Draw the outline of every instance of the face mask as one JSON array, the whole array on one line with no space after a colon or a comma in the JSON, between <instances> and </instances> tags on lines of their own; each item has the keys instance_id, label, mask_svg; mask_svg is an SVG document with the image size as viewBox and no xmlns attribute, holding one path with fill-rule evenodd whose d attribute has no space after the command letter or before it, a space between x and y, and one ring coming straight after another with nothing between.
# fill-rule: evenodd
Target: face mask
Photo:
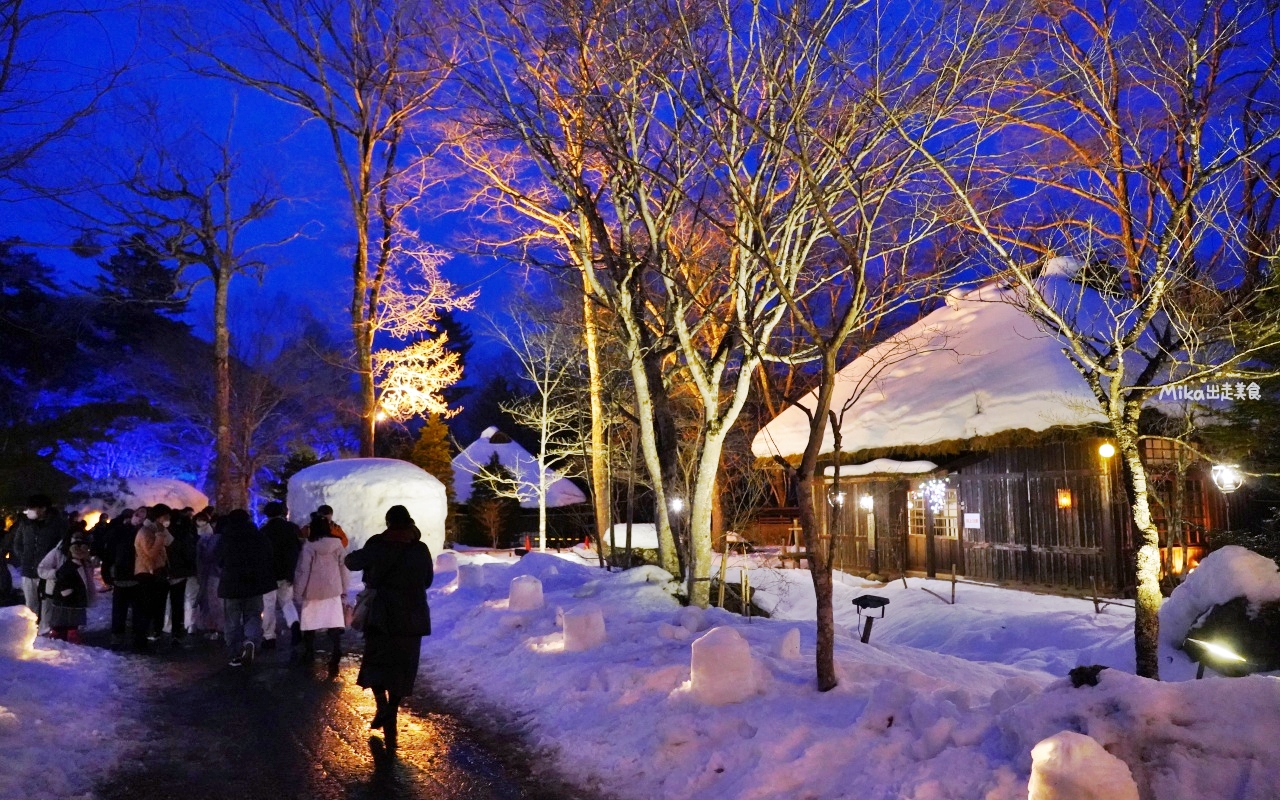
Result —
<instances>
[{"instance_id":1,"label":"face mask","mask_svg":"<svg viewBox=\"0 0 1280 800\"><path fill-rule=\"evenodd\" d=\"M27 509L24 513L27 519L34 520L38 518L39 512L35 509Z\"/></svg>"}]
</instances>

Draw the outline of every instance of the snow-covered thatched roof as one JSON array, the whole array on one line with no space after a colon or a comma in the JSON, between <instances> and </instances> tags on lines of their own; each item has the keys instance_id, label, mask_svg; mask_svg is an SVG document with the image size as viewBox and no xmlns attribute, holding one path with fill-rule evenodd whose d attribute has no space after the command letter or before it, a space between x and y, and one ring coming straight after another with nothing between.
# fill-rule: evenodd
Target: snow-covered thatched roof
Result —
<instances>
[{"instance_id":1,"label":"snow-covered thatched roof","mask_svg":"<svg viewBox=\"0 0 1280 800\"><path fill-rule=\"evenodd\" d=\"M1018 304L1018 291L992 283L970 291L953 291L941 307L848 364L837 376L833 407L838 412L851 397L856 399L842 418L842 452L920 450L943 443L962 442L1017 430L1038 431L1106 422L1093 393L1063 353L1063 342L1032 319ZM795 456L803 451L809 432L809 417L793 405L764 427L752 442L756 457ZM1096 292L1069 281L1073 270L1052 260L1041 279L1054 281L1052 293L1075 305L1073 317L1107 316ZM832 436L828 427L821 453L832 453ZM816 392L800 402L812 404Z\"/></svg>"},{"instance_id":2,"label":"snow-covered thatched roof","mask_svg":"<svg viewBox=\"0 0 1280 800\"><path fill-rule=\"evenodd\" d=\"M74 495L85 499L81 502L72 504L72 508L82 514L98 511L114 517L126 508L164 504L174 509L189 507L196 511L202 510L209 505L208 497L193 486L180 480L160 477L132 477L120 479L97 481L81 484L72 490Z\"/></svg>"},{"instance_id":3,"label":"snow-covered thatched roof","mask_svg":"<svg viewBox=\"0 0 1280 800\"><path fill-rule=\"evenodd\" d=\"M494 427L488 427L478 439L453 458L455 496L458 503L466 503L470 499L473 479L490 461L496 453L500 464L516 479L521 508L538 508L539 473L537 459L524 448ZM547 494L546 501L547 507L558 507L586 502L586 496L576 485L556 471L548 468L546 472Z\"/></svg>"}]
</instances>

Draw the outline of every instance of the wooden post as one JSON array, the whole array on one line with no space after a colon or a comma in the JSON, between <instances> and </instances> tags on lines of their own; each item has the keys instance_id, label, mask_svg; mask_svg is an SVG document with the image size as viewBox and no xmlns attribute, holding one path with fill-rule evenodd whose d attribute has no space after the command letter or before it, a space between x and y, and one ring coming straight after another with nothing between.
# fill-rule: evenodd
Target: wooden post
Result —
<instances>
[{"instance_id":1,"label":"wooden post","mask_svg":"<svg viewBox=\"0 0 1280 800\"><path fill-rule=\"evenodd\" d=\"M1101 614L1101 608L1099 600L1096 577L1097 576L1091 575L1092 594L1091 599L1095 608L1095 614Z\"/></svg>"},{"instance_id":2,"label":"wooden post","mask_svg":"<svg viewBox=\"0 0 1280 800\"><path fill-rule=\"evenodd\" d=\"M868 643L871 634L874 618L870 616L866 616L864 619L864 625L860 641L863 643Z\"/></svg>"},{"instance_id":3,"label":"wooden post","mask_svg":"<svg viewBox=\"0 0 1280 800\"><path fill-rule=\"evenodd\" d=\"M956 587L956 565L952 562L951 569L951 604L955 605Z\"/></svg>"},{"instance_id":4,"label":"wooden post","mask_svg":"<svg viewBox=\"0 0 1280 800\"><path fill-rule=\"evenodd\" d=\"M743 606L743 611L749 623L751 620L750 587L749 571L745 568L740 569L740 590L742 597L741 601Z\"/></svg>"},{"instance_id":5,"label":"wooden post","mask_svg":"<svg viewBox=\"0 0 1280 800\"><path fill-rule=\"evenodd\" d=\"M726 535L724 551L719 572L718 607L723 609L725 604L727 559L729 549L727 536Z\"/></svg>"}]
</instances>

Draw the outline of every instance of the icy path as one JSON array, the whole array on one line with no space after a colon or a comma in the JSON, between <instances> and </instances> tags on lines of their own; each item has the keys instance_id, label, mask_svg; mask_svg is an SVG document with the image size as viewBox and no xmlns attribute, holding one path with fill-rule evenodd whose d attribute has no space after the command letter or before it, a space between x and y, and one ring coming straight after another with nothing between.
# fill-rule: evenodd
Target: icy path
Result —
<instances>
[{"instance_id":1,"label":"icy path","mask_svg":"<svg viewBox=\"0 0 1280 800\"><path fill-rule=\"evenodd\" d=\"M309 668L288 665L287 652L268 653L248 669L228 669L221 647L205 645L155 656L124 658L143 687L141 703L124 724L127 738L134 740L117 769L96 787L101 800L155 800L174 798L245 800L288 798L425 798L487 800L571 798L579 796L548 778L533 776L532 761L515 740L478 730L461 718L438 707L424 683L401 714L399 753L389 757L367 727L373 704L369 693L356 687L357 659L347 658L337 679L330 680L322 663Z\"/></svg>"}]
</instances>

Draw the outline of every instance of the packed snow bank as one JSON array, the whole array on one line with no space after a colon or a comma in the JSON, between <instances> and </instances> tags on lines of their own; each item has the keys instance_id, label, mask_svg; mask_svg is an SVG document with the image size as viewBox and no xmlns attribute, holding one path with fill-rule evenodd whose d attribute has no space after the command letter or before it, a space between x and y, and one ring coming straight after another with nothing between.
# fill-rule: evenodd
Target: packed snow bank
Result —
<instances>
[{"instance_id":1,"label":"packed snow bank","mask_svg":"<svg viewBox=\"0 0 1280 800\"><path fill-rule=\"evenodd\" d=\"M413 464L395 459L364 458L337 460L318 464L300 471L290 478L288 486L289 516L300 525L308 521L310 513L325 503L334 508L334 519L350 537L350 550L358 549L368 538L385 530L385 513L392 505L402 505L407 508L431 551L436 554L443 548L447 502L445 487L438 479Z\"/></svg>"},{"instance_id":2,"label":"packed snow bank","mask_svg":"<svg viewBox=\"0 0 1280 800\"><path fill-rule=\"evenodd\" d=\"M198 512L209 505L209 498L193 486L175 479L155 477L135 477L113 481L103 481L81 484L73 489L72 493L88 499L71 507L83 516L96 511L115 516L127 508L165 504L174 509L191 508Z\"/></svg>"},{"instance_id":3,"label":"packed snow bank","mask_svg":"<svg viewBox=\"0 0 1280 800\"><path fill-rule=\"evenodd\" d=\"M63 800L67 798L92 798L95 785L121 762L126 747L133 747L140 734L129 720L128 710L137 706L140 700L126 686L130 675L137 674L137 663L103 650L35 639L34 616L23 606L0 608L0 759L0 797L33 800Z\"/></svg>"},{"instance_id":4,"label":"packed snow bank","mask_svg":"<svg viewBox=\"0 0 1280 800\"><path fill-rule=\"evenodd\" d=\"M1078 689L1037 669L971 661L879 640L864 645L843 628L836 633L837 689L819 694L813 677L814 623L745 618L710 608L696 621L673 597L671 576L653 566L611 574L548 554L533 553L514 563L495 560L472 564L486 577L479 588L463 589L449 581L431 590L434 635L423 642L423 671L435 687L468 709L520 720L534 745L544 750L569 779L621 798L685 798L928 800L1027 800L1034 746L1063 730L1086 734L1124 762L1149 800L1200 800L1230 791L1234 800L1272 800L1280 779L1280 679L1258 676L1177 683L1157 683L1105 669L1097 686ZM734 704L708 705L693 689L693 638L670 635L685 623L730 629L745 643L755 670L756 694ZM556 623L556 610L602 609L609 635L593 649L570 652ZM536 575L543 583L546 608L521 614L507 613L507 588L517 575ZM906 599L885 618L926 616L944 605L916 609ZM1004 596L1010 609L1039 599L1033 595L1011 591ZM1039 641L1050 647L1055 631L1046 624ZM797 629L801 659L791 658Z\"/></svg>"},{"instance_id":5,"label":"packed snow bank","mask_svg":"<svg viewBox=\"0 0 1280 800\"><path fill-rule=\"evenodd\" d=\"M1207 555L1162 605L1159 612L1161 642L1171 647L1179 647L1199 618L1214 607L1240 597L1246 598L1253 610L1261 604L1280 600L1280 569L1273 560L1245 548L1233 545L1226 546Z\"/></svg>"},{"instance_id":6,"label":"packed snow bank","mask_svg":"<svg viewBox=\"0 0 1280 800\"><path fill-rule=\"evenodd\" d=\"M876 620L871 641L915 647L979 662L1002 664L1062 677L1075 666L1099 664L1134 672L1133 609L1110 605L1099 615L1090 600L1024 592L1002 587L962 582L957 587L957 603L951 606L923 589L950 598L950 582L910 578L905 588L899 579L882 585L837 572L833 600L837 624L855 634L861 628L852 599L867 592L890 599L883 619ZM750 575L755 602L777 619L812 621L816 615L816 600L808 570L753 568ZM726 580L736 585L741 565L755 566L750 556L731 556ZM1175 654L1176 669L1163 677L1192 677L1195 666L1181 654Z\"/></svg>"},{"instance_id":7,"label":"packed snow bank","mask_svg":"<svg viewBox=\"0 0 1280 800\"><path fill-rule=\"evenodd\" d=\"M659 548L657 529L655 523L631 523L631 545L633 549L648 549L655 550ZM618 523L613 526L610 533L606 535L606 543L611 547L621 550L625 549L627 541L627 523Z\"/></svg>"},{"instance_id":8,"label":"packed snow bank","mask_svg":"<svg viewBox=\"0 0 1280 800\"><path fill-rule=\"evenodd\" d=\"M453 458L455 496L458 503L465 503L470 499L473 479L496 455L500 465L507 469L515 480L521 508L539 508L538 496L541 486L540 475L545 474L547 507L559 507L586 502L586 496L580 488L555 470L546 467L540 474L537 458L493 426L482 431L481 436Z\"/></svg>"}]
</instances>

